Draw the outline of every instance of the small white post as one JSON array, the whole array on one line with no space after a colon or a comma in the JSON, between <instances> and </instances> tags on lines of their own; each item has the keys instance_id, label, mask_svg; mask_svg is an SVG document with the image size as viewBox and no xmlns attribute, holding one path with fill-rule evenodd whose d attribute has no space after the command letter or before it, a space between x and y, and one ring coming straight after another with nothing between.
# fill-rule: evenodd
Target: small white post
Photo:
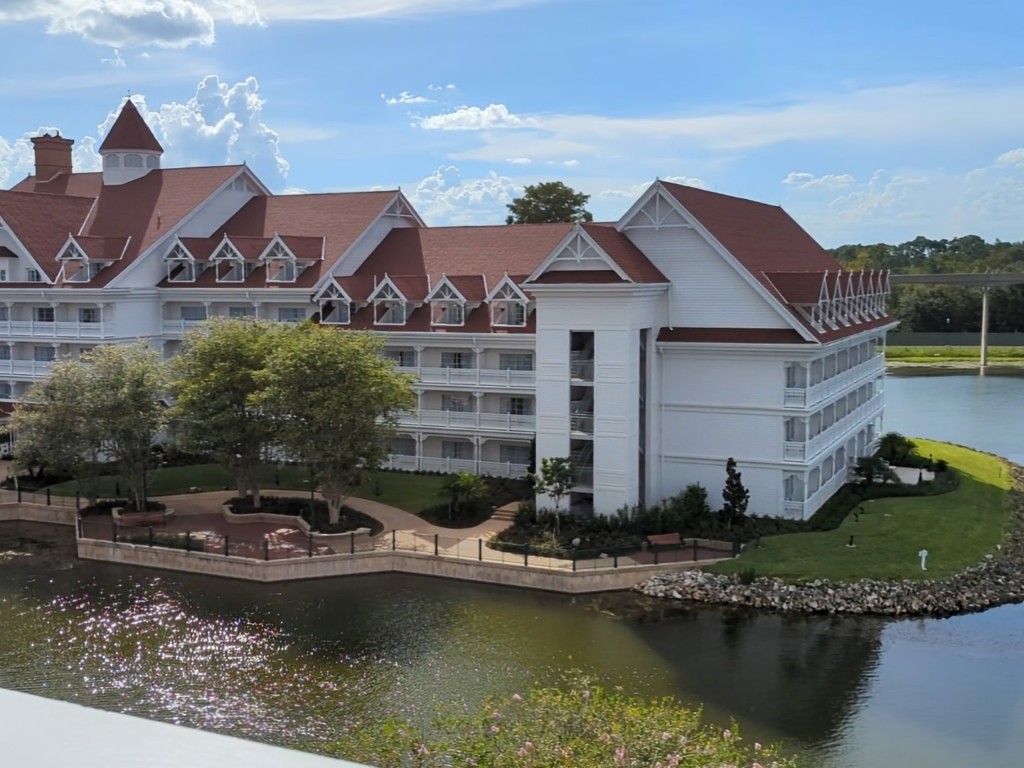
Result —
<instances>
[{"instance_id":1,"label":"small white post","mask_svg":"<svg viewBox=\"0 0 1024 768\"><path fill-rule=\"evenodd\" d=\"M921 549L918 554L921 560L921 571L927 571L926 562L929 553L927 549Z\"/></svg>"}]
</instances>

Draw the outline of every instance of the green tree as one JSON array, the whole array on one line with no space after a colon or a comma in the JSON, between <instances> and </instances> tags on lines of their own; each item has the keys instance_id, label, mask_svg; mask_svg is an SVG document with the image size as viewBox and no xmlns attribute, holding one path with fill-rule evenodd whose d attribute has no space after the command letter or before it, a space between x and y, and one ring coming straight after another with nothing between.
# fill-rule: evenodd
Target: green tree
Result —
<instances>
[{"instance_id":1,"label":"green tree","mask_svg":"<svg viewBox=\"0 0 1024 768\"><path fill-rule=\"evenodd\" d=\"M389 452L389 443L398 414L416 405L409 378L394 371L394 364L381 357L382 340L367 333L342 331L306 323L282 331L276 351L258 377L261 389L253 401L273 419L278 443L287 454L308 466L326 501L331 524L338 524L344 500L367 472L376 469Z\"/></svg>"},{"instance_id":2,"label":"green tree","mask_svg":"<svg viewBox=\"0 0 1024 768\"><path fill-rule=\"evenodd\" d=\"M548 457L542 459L540 471L530 476L536 493L550 497L555 502L555 529L556 537L560 532L560 500L568 495L572 487L576 484L577 468L569 457Z\"/></svg>"},{"instance_id":3,"label":"green tree","mask_svg":"<svg viewBox=\"0 0 1024 768\"><path fill-rule=\"evenodd\" d=\"M166 388L166 368L156 352L141 340L131 345L105 345L97 347L88 354L86 361L76 364L87 368L83 379L84 399L83 408L87 418L93 421L100 438L101 452L117 464L130 505L136 509L144 509L146 504L146 474L154 440L166 425L166 407L162 401Z\"/></svg>"},{"instance_id":4,"label":"green tree","mask_svg":"<svg viewBox=\"0 0 1024 768\"><path fill-rule=\"evenodd\" d=\"M487 482L481 477L469 472L458 472L447 480L440 491L449 500L448 517L450 521L454 515L460 517L470 514L475 508L488 494Z\"/></svg>"},{"instance_id":5,"label":"green tree","mask_svg":"<svg viewBox=\"0 0 1024 768\"><path fill-rule=\"evenodd\" d=\"M878 478L885 480L891 479L894 474L883 459L879 456L863 456L856 459L853 466L853 473L867 486L873 485Z\"/></svg>"},{"instance_id":6,"label":"green tree","mask_svg":"<svg viewBox=\"0 0 1024 768\"><path fill-rule=\"evenodd\" d=\"M906 459L916 446L913 441L897 432L889 432L882 435L879 439L879 445L877 453L879 458L889 461L897 462Z\"/></svg>"},{"instance_id":7,"label":"green tree","mask_svg":"<svg viewBox=\"0 0 1024 768\"><path fill-rule=\"evenodd\" d=\"M98 478L102 440L98 422L90 418L88 411L88 367L78 362L58 361L47 378L32 385L23 402L16 404L8 429L17 436L16 469L30 472L32 467L47 467L56 472L69 475L77 481L81 491L92 505L97 502Z\"/></svg>"},{"instance_id":8,"label":"green tree","mask_svg":"<svg viewBox=\"0 0 1024 768\"><path fill-rule=\"evenodd\" d=\"M737 469L737 462L731 456L727 461L726 467L727 477L723 493L724 505L722 511L723 522L731 529L733 525L741 523L745 518L749 500L749 492L742 483L741 474Z\"/></svg>"},{"instance_id":9,"label":"green tree","mask_svg":"<svg viewBox=\"0 0 1024 768\"><path fill-rule=\"evenodd\" d=\"M522 196L514 199L507 207L510 211L505 224L534 223L546 223L592 221L592 216L585 208L590 196L576 191L562 182L555 181L526 186Z\"/></svg>"},{"instance_id":10,"label":"green tree","mask_svg":"<svg viewBox=\"0 0 1024 768\"><path fill-rule=\"evenodd\" d=\"M280 324L250 319L215 318L185 335L181 353L171 361L172 380L170 388L175 400L170 413L171 432L186 450L213 455L232 476L239 496L251 495L255 509L261 507L261 488L263 463L275 436L275 423L256 401L261 388L260 376L274 352L282 331Z\"/></svg>"}]
</instances>

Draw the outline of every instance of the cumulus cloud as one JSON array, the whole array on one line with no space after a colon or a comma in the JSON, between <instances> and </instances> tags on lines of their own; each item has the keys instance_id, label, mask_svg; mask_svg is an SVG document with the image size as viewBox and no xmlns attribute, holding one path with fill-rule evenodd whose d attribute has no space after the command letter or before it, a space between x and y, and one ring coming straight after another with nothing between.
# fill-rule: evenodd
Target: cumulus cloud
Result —
<instances>
[{"instance_id":1,"label":"cumulus cloud","mask_svg":"<svg viewBox=\"0 0 1024 768\"><path fill-rule=\"evenodd\" d=\"M222 83L217 76L208 76L200 82L194 95L186 102L169 102L150 109L144 96L136 95L131 98L165 150L163 166L215 165L246 162L269 184L285 180L290 167L281 152L277 133L265 124L263 114L264 100L260 94L258 82L252 77L235 84ZM34 171L34 153L30 139L43 133L56 133L58 128L43 127L12 141L0 137L0 187L7 186ZM98 127L98 135L78 138L73 150L73 166L79 171L100 170L101 164L97 148L120 112L119 106Z\"/></svg>"},{"instance_id":2,"label":"cumulus cloud","mask_svg":"<svg viewBox=\"0 0 1024 768\"><path fill-rule=\"evenodd\" d=\"M415 95L408 91L402 91L396 96L389 97L385 94L381 93L381 98L387 105L412 104L431 103L433 100L423 96Z\"/></svg>"},{"instance_id":3,"label":"cumulus cloud","mask_svg":"<svg viewBox=\"0 0 1024 768\"><path fill-rule=\"evenodd\" d=\"M428 85L428 91L447 91L456 90L456 85L449 83L445 85L438 85L432 84Z\"/></svg>"},{"instance_id":4,"label":"cumulus cloud","mask_svg":"<svg viewBox=\"0 0 1024 768\"><path fill-rule=\"evenodd\" d=\"M413 124L425 130L460 131L473 131L527 127L531 124L529 120L525 120L510 112L504 104L492 104L484 108L473 106L461 106L451 112L420 118Z\"/></svg>"},{"instance_id":5,"label":"cumulus cloud","mask_svg":"<svg viewBox=\"0 0 1024 768\"><path fill-rule=\"evenodd\" d=\"M848 187L856 181L851 174L829 174L818 177L806 172L790 172L782 183L802 190L819 189L832 189Z\"/></svg>"},{"instance_id":6,"label":"cumulus cloud","mask_svg":"<svg viewBox=\"0 0 1024 768\"><path fill-rule=\"evenodd\" d=\"M426 220L433 224L468 224L503 223L507 212L506 205L523 192L522 188L510 178L491 171L485 177L464 179L456 166L449 165L439 167L434 173L420 181L409 197L412 203Z\"/></svg>"}]
</instances>

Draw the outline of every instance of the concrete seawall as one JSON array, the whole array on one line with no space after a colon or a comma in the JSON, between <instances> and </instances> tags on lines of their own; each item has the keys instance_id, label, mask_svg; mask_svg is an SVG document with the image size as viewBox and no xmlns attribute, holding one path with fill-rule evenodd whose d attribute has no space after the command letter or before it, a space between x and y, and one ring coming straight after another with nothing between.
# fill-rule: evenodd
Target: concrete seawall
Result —
<instances>
[{"instance_id":1,"label":"concrete seawall","mask_svg":"<svg viewBox=\"0 0 1024 768\"><path fill-rule=\"evenodd\" d=\"M541 568L466 559L447 558L423 553L396 551L381 551L264 561L132 544L82 539L78 543L78 556L84 559L268 583L277 582L395 572L517 587L570 594L581 594L625 590L656 574L693 568L710 562L682 562L577 571Z\"/></svg>"},{"instance_id":2,"label":"concrete seawall","mask_svg":"<svg viewBox=\"0 0 1024 768\"><path fill-rule=\"evenodd\" d=\"M76 523L76 510L72 507L52 507L34 504L13 502L15 503L0 503L0 522L14 522L19 521L52 524L74 527Z\"/></svg>"}]
</instances>

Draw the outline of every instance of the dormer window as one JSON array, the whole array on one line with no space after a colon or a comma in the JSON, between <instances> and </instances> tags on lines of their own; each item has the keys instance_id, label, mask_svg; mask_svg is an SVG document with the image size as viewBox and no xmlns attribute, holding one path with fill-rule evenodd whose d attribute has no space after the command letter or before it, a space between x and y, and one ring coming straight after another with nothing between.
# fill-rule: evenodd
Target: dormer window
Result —
<instances>
[{"instance_id":1,"label":"dormer window","mask_svg":"<svg viewBox=\"0 0 1024 768\"><path fill-rule=\"evenodd\" d=\"M104 268L104 264L91 261L88 256L72 238L67 243L56 259L62 264L62 277L65 282L74 283L84 283L93 279Z\"/></svg>"},{"instance_id":2,"label":"dormer window","mask_svg":"<svg viewBox=\"0 0 1024 768\"><path fill-rule=\"evenodd\" d=\"M351 323L351 311L352 303L350 297L335 283L331 281L316 299L320 309L320 324L345 325Z\"/></svg>"},{"instance_id":3,"label":"dormer window","mask_svg":"<svg viewBox=\"0 0 1024 768\"><path fill-rule=\"evenodd\" d=\"M443 326L463 326L465 321L465 299L446 278L442 279L426 298L430 304L432 325Z\"/></svg>"},{"instance_id":4,"label":"dormer window","mask_svg":"<svg viewBox=\"0 0 1024 768\"><path fill-rule=\"evenodd\" d=\"M491 311L491 324L495 326L516 327L522 327L526 325L528 310L528 301L525 296L513 282L506 277L498 285L488 298Z\"/></svg>"},{"instance_id":5,"label":"dormer window","mask_svg":"<svg viewBox=\"0 0 1024 768\"><path fill-rule=\"evenodd\" d=\"M300 271L297 265L294 255L280 242L275 242L270 248L268 252L261 256L261 260L266 264L267 272L267 283L294 283Z\"/></svg>"},{"instance_id":6,"label":"dormer window","mask_svg":"<svg viewBox=\"0 0 1024 768\"><path fill-rule=\"evenodd\" d=\"M220 246L210 258L215 266L216 282L221 283L242 283L252 270L252 265L246 263L241 254L226 237Z\"/></svg>"},{"instance_id":7,"label":"dormer window","mask_svg":"<svg viewBox=\"0 0 1024 768\"><path fill-rule=\"evenodd\" d=\"M26 268L26 281L35 283L36 282L42 282L41 274L38 269L32 268Z\"/></svg>"},{"instance_id":8,"label":"dormer window","mask_svg":"<svg viewBox=\"0 0 1024 768\"><path fill-rule=\"evenodd\" d=\"M374 311L374 323L378 325L405 325L407 317L407 300L386 276L384 281L380 284L371 295Z\"/></svg>"},{"instance_id":9,"label":"dormer window","mask_svg":"<svg viewBox=\"0 0 1024 768\"><path fill-rule=\"evenodd\" d=\"M196 278L196 268L194 259L188 251L180 244L176 244L169 254L165 257L168 282L177 283L193 283Z\"/></svg>"}]
</instances>

